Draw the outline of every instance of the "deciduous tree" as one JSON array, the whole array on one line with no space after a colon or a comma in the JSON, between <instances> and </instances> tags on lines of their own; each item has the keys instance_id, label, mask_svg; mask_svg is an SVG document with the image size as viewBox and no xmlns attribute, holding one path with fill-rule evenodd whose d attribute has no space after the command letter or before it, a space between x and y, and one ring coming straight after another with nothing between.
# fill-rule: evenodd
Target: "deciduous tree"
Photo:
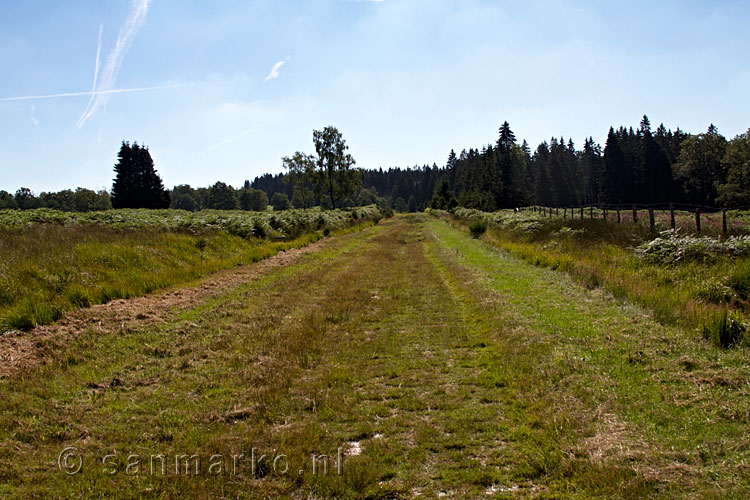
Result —
<instances>
[{"instance_id":1,"label":"deciduous tree","mask_svg":"<svg viewBox=\"0 0 750 500\"><path fill-rule=\"evenodd\" d=\"M316 190L319 197L325 196L330 200L331 208L335 209L341 205L342 200L356 191L361 184L362 175L360 171L353 169L355 162L354 158L346 152L348 148L339 131L335 127L329 126L321 130L313 130L313 139L317 153L315 179Z\"/></svg>"}]
</instances>

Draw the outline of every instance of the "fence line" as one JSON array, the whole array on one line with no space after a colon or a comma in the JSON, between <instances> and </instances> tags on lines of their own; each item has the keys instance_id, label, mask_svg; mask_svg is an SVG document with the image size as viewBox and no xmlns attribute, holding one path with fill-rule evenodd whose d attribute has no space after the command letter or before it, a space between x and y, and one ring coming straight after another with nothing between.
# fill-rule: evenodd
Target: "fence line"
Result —
<instances>
[{"instance_id":1,"label":"fence line","mask_svg":"<svg viewBox=\"0 0 750 500\"><path fill-rule=\"evenodd\" d=\"M521 210L531 210L535 212L540 212L543 216L554 217L559 217L561 208L563 219L567 219L569 210L571 219L575 219L577 214L581 220L585 219L584 212L587 207L590 220L594 218L594 210L600 211L603 219L608 220L608 210L616 212L617 223L622 223L622 210L631 211L633 223L639 223L639 211L646 210L648 214L650 230L655 231L656 222L654 210L670 211L670 225L672 229L676 228L675 211L693 212L696 232L701 233L701 213L721 213L722 219L722 234L726 235L728 231L728 208L713 207L669 202L649 205L643 204L612 204L572 205L551 207L536 205L522 208ZM750 209L750 206L744 207L731 208L731 210L743 210Z\"/></svg>"}]
</instances>

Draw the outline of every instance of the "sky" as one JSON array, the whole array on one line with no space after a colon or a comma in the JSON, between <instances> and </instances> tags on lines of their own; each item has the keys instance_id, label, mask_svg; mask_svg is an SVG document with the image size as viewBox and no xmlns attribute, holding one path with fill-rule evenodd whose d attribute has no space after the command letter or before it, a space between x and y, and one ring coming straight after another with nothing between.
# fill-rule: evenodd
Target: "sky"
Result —
<instances>
[{"instance_id":1,"label":"sky","mask_svg":"<svg viewBox=\"0 0 750 500\"><path fill-rule=\"evenodd\" d=\"M700 134L713 122L728 139L750 128L749 1L634 1L630 2L459 0L218 0L214 2L180 0L30 0L21 2L0 2L0 189L12 192L24 185L36 193L79 187L110 189L121 141L147 145L165 185L209 186L219 180L236 186L261 174L283 172L281 158L297 151L313 152L312 131L332 124L341 132L360 168L444 164L449 152L495 142L498 128L506 119L519 140L526 138L532 148L553 136L571 138L578 147L588 135L603 144L610 125L637 127L644 113L656 125Z\"/></svg>"}]
</instances>

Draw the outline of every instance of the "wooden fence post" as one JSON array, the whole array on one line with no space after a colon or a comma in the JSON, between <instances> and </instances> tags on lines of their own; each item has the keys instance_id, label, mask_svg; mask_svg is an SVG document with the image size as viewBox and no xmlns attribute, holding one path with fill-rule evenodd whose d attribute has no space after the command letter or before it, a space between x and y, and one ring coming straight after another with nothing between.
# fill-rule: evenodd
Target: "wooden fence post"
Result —
<instances>
[{"instance_id":1,"label":"wooden fence post","mask_svg":"<svg viewBox=\"0 0 750 500\"><path fill-rule=\"evenodd\" d=\"M580 219L583 220L584 218L584 209L582 206L580 209Z\"/></svg>"},{"instance_id":2,"label":"wooden fence post","mask_svg":"<svg viewBox=\"0 0 750 500\"><path fill-rule=\"evenodd\" d=\"M700 213L700 209L696 207L695 212L695 217L696 229L699 234L701 231Z\"/></svg>"},{"instance_id":3,"label":"wooden fence post","mask_svg":"<svg viewBox=\"0 0 750 500\"><path fill-rule=\"evenodd\" d=\"M651 232L655 230L655 220L653 208L649 208L648 210L649 214L649 219Z\"/></svg>"},{"instance_id":4,"label":"wooden fence post","mask_svg":"<svg viewBox=\"0 0 750 500\"><path fill-rule=\"evenodd\" d=\"M670 203L670 222L672 230L674 230L676 227L675 215L673 205L674 204Z\"/></svg>"},{"instance_id":5,"label":"wooden fence post","mask_svg":"<svg viewBox=\"0 0 750 500\"><path fill-rule=\"evenodd\" d=\"M638 222L638 215L637 210L635 205L633 205L632 210L633 218L633 222L636 223Z\"/></svg>"},{"instance_id":6,"label":"wooden fence post","mask_svg":"<svg viewBox=\"0 0 750 500\"><path fill-rule=\"evenodd\" d=\"M590 219L593 219L594 218L593 211L593 206L591 206L590 209Z\"/></svg>"},{"instance_id":7,"label":"wooden fence post","mask_svg":"<svg viewBox=\"0 0 750 500\"><path fill-rule=\"evenodd\" d=\"M567 208L564 208L564 219L567 219Z\"/></svg>"},{"instance_id":8,"label":"wooden fence post","mask_svg":"<svg viewBox=\"0 0 750 500\"><path fill-rule=\"evenodd\" d=\"M621 223L621 216L620 209L619 207L616 209L617 213L617 220L618 224Z\"/></svg>"},{"instance_id":9,"label":"wooden fence post","mask_svg":"<svg viewBox=\"0 0 750 500\"><path fill-rule=\"evenodd\" d=\"M607 221L607 211L605 207L603 210L603 220Z\"/></svg>"},{"instance_id":10,"label":"wooden fence post","mask_svg":"<svg viewBox=\"0 0 750 500\"><path fill-rule=\"evenodd\" d=\"M727 233L727 226L726 209L722 209L722 231L725 236Z\"/></svg>"}]
</instances>

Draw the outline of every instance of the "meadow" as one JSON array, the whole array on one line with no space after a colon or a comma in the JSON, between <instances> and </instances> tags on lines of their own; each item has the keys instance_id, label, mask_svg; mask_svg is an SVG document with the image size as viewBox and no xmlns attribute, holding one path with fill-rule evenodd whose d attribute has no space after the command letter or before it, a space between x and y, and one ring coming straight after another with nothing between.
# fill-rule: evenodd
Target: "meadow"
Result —
<instances>
[{"instance_id":1,"label":"meadow","mask_svg":"<svg viewBox=\"0 0 750 500\"><path fill-rule=\"evenodd\" d=\"M599 287L583 286L574 274L528 263L499 248L492 225L477 239L454 216L413 214L334 233L295 258L265 265L283 254L249 266L236 267L162 293L76 311L76 327L54 325L1 340L29 339L41 360L0 379L0 498L277 498L310 499L512 498L565 499L600 498L745 498L748 492L750 397L745 349L717 347L689 328L657 320L652 312ZM165 297L194 297L165 307ZM228 287L211 285L226 276L235 278Z\"/></svg>"},{"instance_id":2,"label":"meadow","mask_svg":"<svg viewBox=\"0 0 750 500\"><path fill-rule=\"evenodd\" d=\"M347 210L323 211L316 209L274 212L150 210L116 210L82 213L57 211L46 209L0 211L0 329L27 330L35 326L55 322L67 310L136 296L189 281L220 270L255 262L281 251L306 245L333 231L359 224L370 224L382 215L376 206Z\"/></svg>"},{"instance_id":3,"label":"meadow","mask_svg":"<svg viewBox=\"0 0 750 500\"><path fill-rule=\"evenodd\" d=\"M655 212L655 229L651 230L647 211L641 210L635 224L631 212L622 211L619 224L611 210L606 221L602 211L585 209L581 219L579 210L556 211L510 210L488 213L458 208L453 215L433 210L435 215L466 228L473 222L484 221L488 228L483 238L528 263L570 273L580 282L591 288L602 287L614 295L646 307L663 323L683 326L724 347L748 344L747 324L750 319L750 213L728 211L728 233L723 235L721 213L702 214L701 234L696 232L694 213L676 212L676 229L672 231L669 211Z\"/></svg>"}]
</instances>

